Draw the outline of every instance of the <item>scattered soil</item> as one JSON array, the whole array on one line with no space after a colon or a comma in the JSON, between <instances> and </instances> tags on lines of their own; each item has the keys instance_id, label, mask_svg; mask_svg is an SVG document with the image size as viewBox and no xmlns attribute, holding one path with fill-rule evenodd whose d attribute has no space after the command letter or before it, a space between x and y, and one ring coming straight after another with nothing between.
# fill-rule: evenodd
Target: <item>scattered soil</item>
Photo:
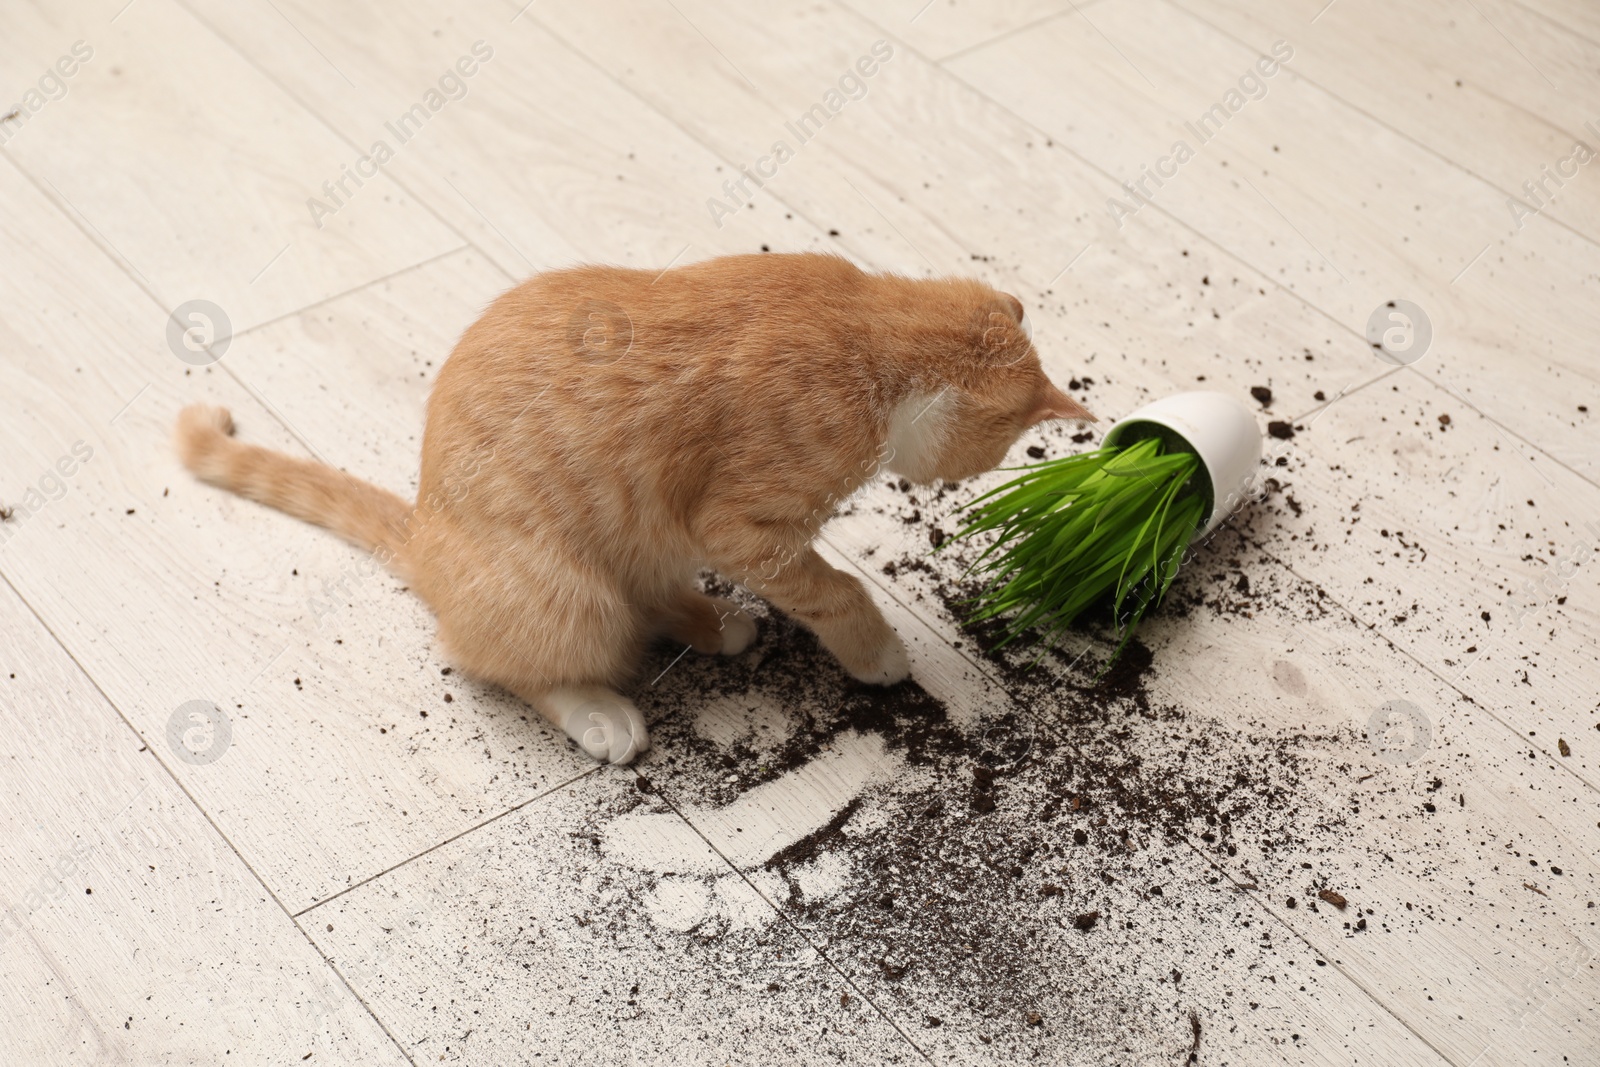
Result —
<instances>
[{"instance_id":1,"label":"scattered soil","mask_svg":"<svg viewBox=\"0 0 1600 1067\"><path fill-rule=\"evenodd\" d=\"M845 825L861 806L861 798L857 797L852 800L826 824L818 830L776 853L766 861L765 865L768 870L781 869L813 860L827 846L839 840Z\"/></svg>"},{"instance_id":2,"label":"scattered soil","mask_svg":"<svg viewBox=\"0 0 1600 1067\"><path fill-rule=\"evenodd\" d=\"M1274 438L1284 440L1293 438L1296 432L1292 424L1286 421L1276 420L1268 422L1267 433Z\"/></svg>"},{"instance_id":3,"label":"scattered soil","mask_svg":"<svg viewBox=\"0 0 1600 1067\"><path fill-rule=\"evenodd\" d=\"M856 976L869 969L889 1003L944 1020L944 1030L985 1032L1007 1063L1034 1056L1001 1022L1030 1010L1050 1013L1052 1041L1143 1041L1160 1029L1179 1063L1189 1042L1187 1018L1167 966L1142 977L1129 974L1125 956L1154 936L1168 913L1213 909L1181 920L1184 930L1223 919L1239 936L1184 966L1186 989L1197 971L1237 972L1237 951L1259 951L1259 931L1215 913L1214 888L1172 884L1169 862L1191 869L1197 846L1225 863L1243 847L1246 855L1302 854L1311 826L1338 827L1338 805L1305 805L1306 750L1321 739L1253 733L1156 696L1156 653L1136 637L1109 672L1054 652L1030 667L1038 651L976 652L1001 683L993 709L951 709L912 680L886 689L852 681L810 633L745 595L719 585L715 591L745 601L761 628L757 646L740 657L686 656L653 687L643 682L633 696L652 723L653 748L644 765L655 787L703 809L726 806L749 790L809 763L842 734L876 733L903 768L852 800L820 829L764 861L757 873L788 883L785 910L824 938L836 963ZM715 741L696 725L703 708L731 701L753 707L750 734ZM938 569L897 559L897 573L956 596L943 574L960 572L957 560L935 557ZM843 861L851 874L837 894L804 892L809 871ZM711 950L730 952L729 933L712 920L698 930ZM644 667L645 681L664 670L681 649L663 646ZM1189 588L1176 604L1194 611L1208 602ZM1063 973L1079 975L1070 998L1062 989Z\"/></svg>"},{"instance_id":4,"label":"scattered soil","mask_svg":"<svg viewBox=\"0 0 1600 1067\"><path fill-rule=\"evenodd\" d=\"M942 1034L981 1034L999 1063L1051 1056L1029 1033L1104 1051L1108 1063L1130 1042L1147 1046L1155 1033L1175 1063L1197 1054L1189 1007L1203 990L1218 1034L1252 1017L1243 989L1206 982L1240 973L1240 959L1265 959L1260 916L1217 870L1196 882L1196 850L1242 884L1254 881L1344 910L1343 895L1314 887L1322 879L1301 864L1345 840L1357 783L1346 762L1360 744L1356 726L1284 732L1214 709L1209 695L1169 692L1158 668L1165 620L1206 612L1224 618L1271 610L1283 616L1285 633L1329 616L1326 594L1267 563L1250 543L1249 515L1214 538L1179 574L1169 595L1109 670L1103 665L1117 637L1104 618L1072 633L1070 647L994 646L1001 623L963 627L951 660L968 655L992 680L969 689L981 706L952 708L912 680L886 689L852 681L810 633L724 581L707 581L707 590L741 601L759 622L759 642L740 657L686 656L668 671L681 646L653 651L633 696L651 723L653 745L643 767L672 803L715 809L814 760L838 739L860 733L883 738L888 771L816 831L757 865L746 877L775 879L784 912L828 946L828 957L886 1009L913 1025L938 1017ZM955 541L934 557L914 546L877 564L903 598L923 602L928 613L960 621L973 588L958 577L979 546ZM709 953L760 951L759 932L743 932L712 915L693 931ZM933 529L950 508L933 507L946 490L884 484L903 513L919 505ZM1186 948L1181 997L1170 964L1171 947L1200 924L1217 932L1203 947ZM1282 511L1285 485L1274 479L1258 512ZM1366 933L1365 918L1351 915L1351 932ZM648 876L632 898L652 891Z\"/></svg>"},{"instance_id":5,"label":"scattered soil","mask_svg":"<svg viewBox=\"0 0 1600 1067\"><path fill-rule=\"evenodd\" d=\"M1270 406L1273 399L1273 394L1270 388L1265 386L1252 386L1250 389L1251 396L1256 400L1264 407Z\"/></svg>"}]
</instances>

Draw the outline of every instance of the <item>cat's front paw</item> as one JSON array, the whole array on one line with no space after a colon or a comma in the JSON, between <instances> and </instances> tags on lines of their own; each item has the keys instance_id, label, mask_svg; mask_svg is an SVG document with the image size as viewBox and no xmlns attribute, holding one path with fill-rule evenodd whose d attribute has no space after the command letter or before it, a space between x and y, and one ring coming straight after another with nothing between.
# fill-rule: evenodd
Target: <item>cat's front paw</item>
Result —
<instances>
[{"instance_id":1,"label":"cat's front paw","mask_svg":"<svg viewBox=\"0 0 1600 1067\"><path fill-rule=\"evenodd\" d=\"M717 607L719 615L721 645L719 652L723 655L737 655L749 648L755 641L757 634L757 627L754 621L739 610L738 606L729 601L716 598L712 601Z\"/></svg>"},{"instance_id":2,"label":"cat's front paw","mask_svg":"<svg viewBox=\"0 0 1600 1067\"><path fill-rule=\"evenodd\" d=\"M891 631L874 654L866 658L865 662L855 665L845 663L847 670L858 680L866 683L886 686L893 685L908 678L911 672L907 650L898 635Z\"/></svg>"},{"instance_id":3,"label":"cat's front paw","mask_svg":"<svg viewBox=\"0 0 1600 1067\"><path fill-rule=\"evenodd\" d=\"M632 703L618 694L586 701L568 713L563 722L563 729L588 755L601 762L621 765L628 763L649 748L648 730L643 716Z\"/></svg>"}]
</instances>

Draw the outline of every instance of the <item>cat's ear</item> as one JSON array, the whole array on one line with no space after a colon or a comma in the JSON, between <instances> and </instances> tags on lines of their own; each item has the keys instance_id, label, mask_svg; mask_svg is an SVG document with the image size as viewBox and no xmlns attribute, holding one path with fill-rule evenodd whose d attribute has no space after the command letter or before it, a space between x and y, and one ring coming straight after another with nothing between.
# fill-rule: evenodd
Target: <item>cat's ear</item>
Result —
<instances>
[{"instance_id":1,"label":"cat's ear","mask_svg":"<svg viewBox=\"0 0 1600 1067\"><path fill-rule=\"evenodd\" d=\"M1019 299L1008 293L1003 292L999 294L1013 320L1016 321L1022 332L1031 344L1033 336L1032 326L1027 316L1024 306Z\"/></svg>"},{"instance_id":2,"label":"cat's ear","mask_svg":"<svg viewBox=\"0 0 1600 1067\"><path fill-rule=\"evenodd\" d=\"M1077 401L1068 395L1046 379L1036 398L1034 406L1027 418L1027 425L1031 426L1055 419L1076 419L1094 422L1099 420Z\"/></svg>"}]
</instances>

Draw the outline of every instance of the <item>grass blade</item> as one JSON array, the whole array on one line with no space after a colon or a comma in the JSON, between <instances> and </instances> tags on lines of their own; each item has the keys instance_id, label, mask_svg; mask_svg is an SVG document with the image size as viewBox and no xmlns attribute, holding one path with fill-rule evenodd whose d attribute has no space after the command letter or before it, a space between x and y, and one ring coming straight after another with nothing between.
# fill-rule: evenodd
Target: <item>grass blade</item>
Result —
<instances>
[{"instance_id":1,"label":"grass blade","mask_svg":"<svg viewBox=\"0 0 1600 1067\"><path fill-rule=\"evenodd\" d=\"M1188 451L1170 451L1160 438L1146 438L1121 448L1110 447L1018 469L1019 475L964 505L965 524L944 546L985 535L994 538L963 572L981 576L981 588L968 602L974 623L1008 616L998 647L1009 644L1033 630L1040 643L1052 643L1095 605L1108 604L1122 632L1108 665L1119 656L1146 613L1163 599L1175 577L1177 564L1207 510L1198 458Z\"/></svg>"}]
</instances>

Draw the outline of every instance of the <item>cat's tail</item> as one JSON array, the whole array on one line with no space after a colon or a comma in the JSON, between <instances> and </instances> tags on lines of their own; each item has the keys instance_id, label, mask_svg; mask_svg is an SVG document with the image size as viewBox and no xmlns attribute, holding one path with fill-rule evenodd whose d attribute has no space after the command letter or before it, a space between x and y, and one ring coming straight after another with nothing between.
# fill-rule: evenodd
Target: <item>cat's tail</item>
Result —
<instances>
[{"instance_id":1,"label":"cat's tail","mask_svg":"<svg viewBox=\"0 0 1600 1067\"><path fill-rule=\"evenodd\" d=\"M195 403L181 410L175 428L175 446L184 465L202 480L336 532L357 545L377 553L389 562L401 553L408 538L407 523L413 508L399 496L325 464L296 458L233 439L234 424L227 408Z\"/></svg>"}]
</instances>

